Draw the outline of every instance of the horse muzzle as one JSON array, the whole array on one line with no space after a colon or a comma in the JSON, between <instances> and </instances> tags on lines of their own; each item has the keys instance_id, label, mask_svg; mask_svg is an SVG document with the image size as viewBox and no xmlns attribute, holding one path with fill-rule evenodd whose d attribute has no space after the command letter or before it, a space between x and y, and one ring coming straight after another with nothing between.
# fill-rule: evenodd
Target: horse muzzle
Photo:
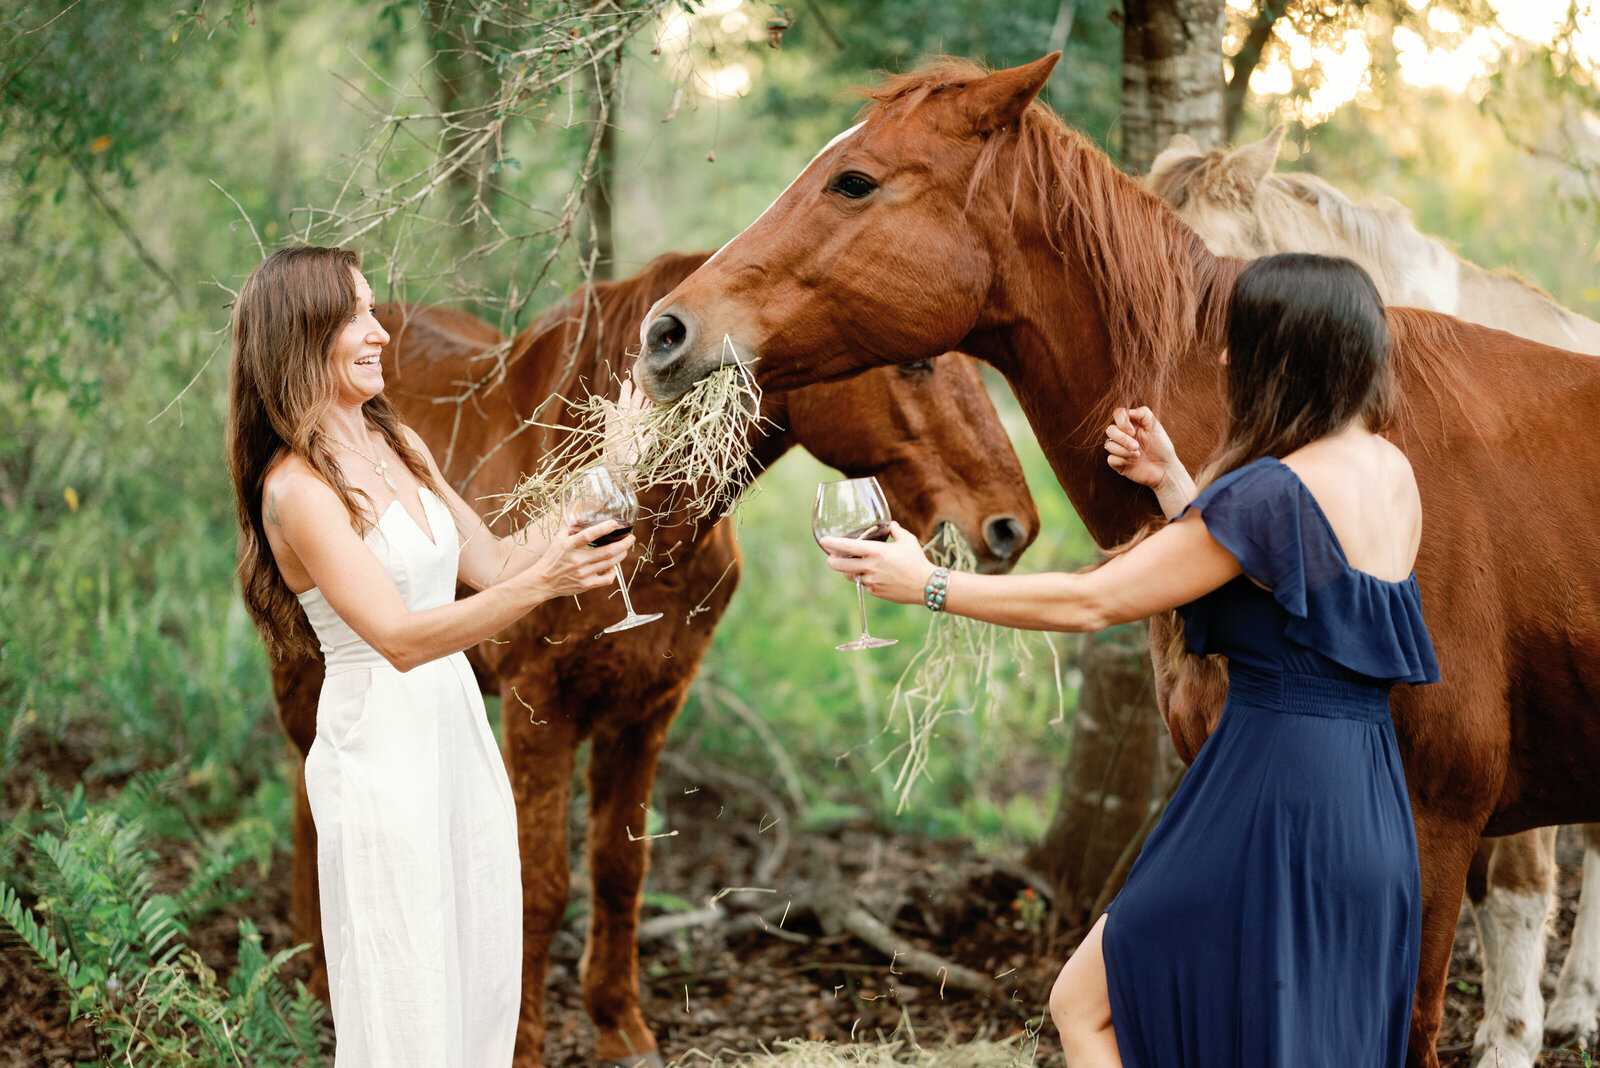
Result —
<instances>
[{"instance_id":1,"label":"horse muzzle","mask_svg":"<svg viewBox=\"0 0 1600 1068\"><path fill-rule=\"evenodd\" d=\"M675 304L655 315L644 328L641 353L637 362L635 373L637 383L654 402L665 403L675 401L702 379L722 366L725 356L714 346L700 344L703 335L694 316Z\"/></svg>"}]
</instances>

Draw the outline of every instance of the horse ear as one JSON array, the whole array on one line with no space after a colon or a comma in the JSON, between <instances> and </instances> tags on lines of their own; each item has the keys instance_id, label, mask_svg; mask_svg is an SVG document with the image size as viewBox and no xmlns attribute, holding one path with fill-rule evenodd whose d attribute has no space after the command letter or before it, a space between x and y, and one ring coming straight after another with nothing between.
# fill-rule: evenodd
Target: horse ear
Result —
<instances>
[{"instance_id":1,"label":"horse ear","mask_svg":"<svg viewBox=\"0 0 1600 1068\"><path fill-rule=\"evenodd\" d=\"M1058 50L1029 64L995 72L967 86L961 93L962 107L974 133L983 133L998 129L1018 120L1047 81L1062 53Z\"/></svg>"},{"instance_id":2,"label":"horse ear","mask_svg":"<svg viewBox=\"0 0 1600 1068\"><path fill-rule=\"evenodd\" d=\"M1248 199L1253 199L1255 192L1274 168L1285 133L1285 127L1280 123L1262 140L1245 146L1230 153L1223 165L1229 180Z\"/></svg>"},{"instance_id":3,"label":"horse ear","mask_svg":"<svg viewBox=\"0 0 1600 1068\"><path fill-rule=\"evenodd\" d=\"M1153 177L1179 161L1190 158L1202 156L1205 152L1188 134L1177 133L1172 138L1167 147L1153 160L1146 177Z\"/></svg>"},{"instance_id":4,"label":"horse ear","mask_svg":"<svg viewBox=\"0 0 1600 1068\"><path fill-rule=\"evenodd\" d=\"M1203 151L1195 140L1185 133L1175 133L1163 153L1173 153L1175 157L1201 155Z\"/></svg>"}]
</instances>

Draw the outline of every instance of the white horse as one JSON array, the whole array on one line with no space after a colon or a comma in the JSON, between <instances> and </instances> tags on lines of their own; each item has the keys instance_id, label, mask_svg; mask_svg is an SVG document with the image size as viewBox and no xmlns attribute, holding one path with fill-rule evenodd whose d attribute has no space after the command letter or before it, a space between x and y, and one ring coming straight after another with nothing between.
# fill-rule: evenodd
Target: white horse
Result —
<instances>
[{"instance_id":1,"label":"white horse","mask_svg":"<svg viewBox=\"0 0 1600 1068\"><path fill-rule=\"evenodd\" d=\"M1311 174L1273 172L1284 130L1280 125L1264 140L1233 150L1204 150L1182 133L1155 160L1146 181L1217 254L1248 258L1295 250L1352 258L1370 273L1386 303L1428 308L1566 349L1600 355L1600 324L1560 306L1543 291L1514 275L1488 271L1456 255L1441 240L1419 232L1405 207L1386 197L1358 204L1329 183ZM1476 1068L1531 1068L1546 1034L1555 1045L1594 1036L1600 1003L1600 824L1586 825L1582 891L1572 941L1547 1015L1540 986L1545 960L1545 932L1553 901L1555 827L1481 842L1467 886L1483 944L1485 1015L1474 1038Z\"/></svg>"}]
</instances>

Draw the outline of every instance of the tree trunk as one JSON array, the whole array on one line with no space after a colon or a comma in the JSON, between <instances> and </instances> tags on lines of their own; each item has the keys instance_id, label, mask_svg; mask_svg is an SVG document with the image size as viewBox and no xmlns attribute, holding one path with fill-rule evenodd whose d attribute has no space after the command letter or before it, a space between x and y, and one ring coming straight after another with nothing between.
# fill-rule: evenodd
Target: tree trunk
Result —
<instances>
[{"instance_id":1,"label":"tree trunk","mask_svg":"<svg viewBox=\"0 0 1600 1068\"><path fill-rule=\"evenodd\" d=\"M1026 860L1029 867L1049 878L1054 887L1054 921L1057 932L1074 931L1092 920L1092 907L1118 888L1126 867L1118 864L1128 846L1144 830L1150 813L1163 802L1175 762L1156 706L1146 629L1141 625L1089 640L1079 663L1083 678L1069 757L1062 776L1060 800L1051 827Z\"/></svg>"},{"instance_id":2,"label":"tree trunk","mask_svg":"<svg viewBox=\"0 0 1600 1068\"><path fill-rule=\"evenodd\" d=\"M1234 141L1248 92L1249 79L1260 63L1264 49L1278 20L1286 13L1289 0L1263 0L1259 11L1252 20L1245 39L1239 50L1229 61L1230 73L1225 92L1224 115L1224 140L1230 144Z\"/></svg>"},{"instance_id":3,"label":"tree trunk","mask_svg":"<svg viewBox=\"0 0 1600 1068\"><path fill-rule=\"evenodd\" d=\"M1122 167L1131 173L1143 173L1176 133L1185 133L1203 147L1218 144L1223 137L1224 91L1222 40L1225 27L1225 0L1124 0L1124 31L1122 130Z\"/></svg>"},{"instance_id":4,"label":"tree trunk","mask_svg":"<svg viewBox=\"0 0 1600 1068\"><path fill-rule=\"evenodd\" d=\"M612 195L616 153L615 140L618 96L619 56L614 52L602 57L590 66L591 78L588 109L591 137L599 137L594 168L584 188L584 203L590 226L582 235L582 248L585 262L593 261L593 277L597 280L613 279L614 250L613 207Z\"/></svg>"}]
</instances>

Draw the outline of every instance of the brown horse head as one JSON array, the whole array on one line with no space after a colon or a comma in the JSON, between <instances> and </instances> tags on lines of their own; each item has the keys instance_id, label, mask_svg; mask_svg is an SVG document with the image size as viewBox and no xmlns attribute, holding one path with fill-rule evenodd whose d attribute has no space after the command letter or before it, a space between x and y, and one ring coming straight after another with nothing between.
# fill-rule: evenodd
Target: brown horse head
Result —
<instances>
[{"instance_id":1,"label":"brown horse head","mask_svg":"<svg viewBox=\"0 0 1600 1068\"><path fill-rule=\"evenodd\" d=\"M959 345L985 323L980 320L1008 248L987 236L1008 231L1004 218L1019 191L983 182L1003 131L1013 131L1060 56L1058 52L1026 66L989 74L958 60L892 81L871 95L877 102L864 121L830 143L761 217L654 307L641 328L642 354L636 374L642 387L656 400L674 399L731 356L752 364L765 388L780 389L845 377L872 366L922 362Z\"/></svg>"},{"instance_id":2,"label":"brown horse head","mask_svg":"<svg viewBox=\"0 0 1600 1068\"><path fill-rule=\"evenodd\" d=\"M611 387L613 378L633 361L625 349L649 306L707 260L710 253L661 255L639 274L621 281L597 283L561 302L509 343L487 324L463 313L439 307L386 307L379 312L394 339L386 352L392 395L409 422L433 443L446 475L471 499L506 492L555 440L547 428L525 434L524 419L566 424L573 416L548 400ZM752 475L767 467L796 443L850 477L878 476L897 521L926 540L942 522L952 524L973 548L981 571L1008 570L1039 532L1038 514L1015 453L971 358L953 353L907 369L885 367L855 380L763 395L769 434L751 442ZM439 399L471 393L466 404L441 404Z\"/></svg>"},{"instance_id":3,"label":"brown horse head","mask_svg":"<svg viewBox=\"0 0 1600 1068\"><path fill-rule=\"evenodd\" d=\"M954 352L929 360L901 366L876 368L855 377L770 395L776 408L787 409L784 419L795 441L824 463L852 477L879 476L897 521L926 540L942 522L951 524L976 551L980 572L1007 571L1039 532L1039 518L1020 465L972 359Z\"/></svg>"}]
</instances>

